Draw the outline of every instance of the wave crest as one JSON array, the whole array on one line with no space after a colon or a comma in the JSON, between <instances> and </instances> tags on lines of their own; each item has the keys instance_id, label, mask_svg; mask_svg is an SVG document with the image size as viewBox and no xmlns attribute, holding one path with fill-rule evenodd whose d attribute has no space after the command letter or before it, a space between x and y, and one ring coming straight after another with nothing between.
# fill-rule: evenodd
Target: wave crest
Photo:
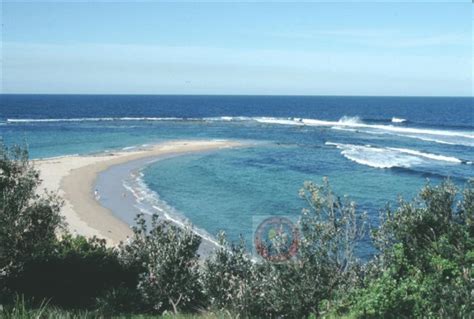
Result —
<instances>
[{"instance_id":1,"label":"wave crest","mask_svg":"<svg viewBox=\"0 0 474 319\"><path fill-rule=\"evenodd\" d=\"M217 117L190 118L170 117L114 117L92 118L39 119L6 119L7 123L63 122L110 121L180 121L213 122L253 122L271 125L306 126L319 127L329 127L333 129L345 129L370 134L388 134L444 144L460 145L474 147L474 134L470 131L447 130L404 126L387 124L371 124L365 123L357 116L354 117L344 116L337 121L303 118L256 117L236 116L221 116ZM398 124L408 122L405 119L393 117L391 122Z\"/></svg>"},{"instance_id":2,"label":"wave crest","mask_svg":"<svg viewBox=\"0 0 474 319\"><path fill-rule=\"evenodd\" d=\"M364 165L376 168L392 168L396 167L405 168L411 168L415 166L425 165L448 164L448 163L457 164L468 163L455 157L429 153L413 150L401 148L381 147L377 147L369 145L360 145L326 142L325 144L329 146L333 146L341 150L341 154L348 159L362 165Z\"/></svg>"},{"instance_id":3,"label":"wave crest","mask_svg":"<svg viewBox=\"0 0 474 319\"><path fill-rule=\"evenodd\" d=\"M396 123L403 123L407 121L407 120L402 118L392 117L391 122Z\"/></svg>"}]
</instances>

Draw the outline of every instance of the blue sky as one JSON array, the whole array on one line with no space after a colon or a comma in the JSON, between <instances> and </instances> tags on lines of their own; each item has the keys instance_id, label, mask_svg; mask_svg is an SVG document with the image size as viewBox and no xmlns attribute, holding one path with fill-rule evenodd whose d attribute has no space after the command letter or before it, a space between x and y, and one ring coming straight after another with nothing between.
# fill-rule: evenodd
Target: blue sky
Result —
<instances>
[{"instance_id":1,"label":"blue sky","mask_svg":"<svg viewBox=\"0 0 474 319\"><path fill-rule=\"evenodd\" d=\"M160 3L142 2L100 3L64 2L4 2L2 13L2 93L90 93L155 94L282 94L327 95L473 95L472 46L473 39L472 30L473 8L471 2L423 3L350 3Z\"/></svg>"}]
</instances>

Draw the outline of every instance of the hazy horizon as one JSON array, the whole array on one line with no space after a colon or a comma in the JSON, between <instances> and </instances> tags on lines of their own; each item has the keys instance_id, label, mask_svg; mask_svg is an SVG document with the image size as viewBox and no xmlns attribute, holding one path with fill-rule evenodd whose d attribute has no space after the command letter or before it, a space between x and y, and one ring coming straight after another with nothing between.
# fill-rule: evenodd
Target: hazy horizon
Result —
<instances>
[{"instance_id":1,"label":"hazy horizon","mask_svg":"<svg viewBox=\"0 0 474 319\"><path fill-rule=\"evenodd\" d=\"M4 2L2 13L2 94L108 94L153 95L243 95L322 96L449 96L470 97L473 91L472 70L472 3L203 3L87 3L55 2L33 3Z\"/></svg>"},{"instance_id":2,"label":"hazy horizon","mask_svg":"<svg viewBox=\"0 0 474 319\"><path fill-rule=\"evenodd\" d=\"M74 95L97 96L122 96L120 95L129 96L224 96L222 97L228 96L230 97L234 96L239 97L239 96L246 97L244 96L253 97L323 97L368 97L381 98L385 97L390 98L390 97L403 98L466 98L474 98L472 95L348 95L340 94L336 95L316 94L228 94L224 93L218 94L198 94L176 93L169 94L165 93L87 93L82 93L0 93L0 95Z\"/></svg>"}]
</instances>

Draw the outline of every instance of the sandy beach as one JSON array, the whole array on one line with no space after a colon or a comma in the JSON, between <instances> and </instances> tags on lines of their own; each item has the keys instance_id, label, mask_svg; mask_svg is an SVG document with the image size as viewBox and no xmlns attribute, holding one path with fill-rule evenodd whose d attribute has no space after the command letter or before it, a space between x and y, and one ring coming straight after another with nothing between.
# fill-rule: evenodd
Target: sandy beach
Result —
<instances>
[{"instance_id":1,"label":"sandy beach","mask_svg":"<svg viewBox=\"0 0 474 319\"><path fill-rule=\"evenodd\" d=\"M183 154L195 152L210 151L225 148L240 146L239 142L216 140L207 140L205 141L172 141L132 150L81 156L69 156L47 159L34 160L34 166L41 171L42 187L50 191L56 191L65 201L64 206L61 211L71 233L83 235L89 237L95 236L106 239L109 245L114 245L126 239L131 233L130 226L118 218L108 209L100 205L99 201L94 197L94 187L98 174L113 166L144 158L151 158L175 154Z\"/></svg>"}]
</instances>

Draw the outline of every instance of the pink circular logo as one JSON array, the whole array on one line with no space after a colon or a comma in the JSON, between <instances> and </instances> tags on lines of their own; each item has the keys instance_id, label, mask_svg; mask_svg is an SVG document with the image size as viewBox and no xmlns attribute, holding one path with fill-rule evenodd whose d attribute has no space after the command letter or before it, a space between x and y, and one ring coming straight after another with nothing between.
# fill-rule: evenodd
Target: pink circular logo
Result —
<instances>
[{"instance_id":1,"label":"pink circular logo","mask_svg":"<svg viewBox=\"0 0 474 319\"><path fill-rule=\"evenodd\" d=\"M260 223L255 232L254 240L257 253L265 259L274 262L283 262L288 260L297 254L299 243L299 233L298 228L294 225L292 221L284 217L270 217Z\"/></svg>"}]
</instances>

